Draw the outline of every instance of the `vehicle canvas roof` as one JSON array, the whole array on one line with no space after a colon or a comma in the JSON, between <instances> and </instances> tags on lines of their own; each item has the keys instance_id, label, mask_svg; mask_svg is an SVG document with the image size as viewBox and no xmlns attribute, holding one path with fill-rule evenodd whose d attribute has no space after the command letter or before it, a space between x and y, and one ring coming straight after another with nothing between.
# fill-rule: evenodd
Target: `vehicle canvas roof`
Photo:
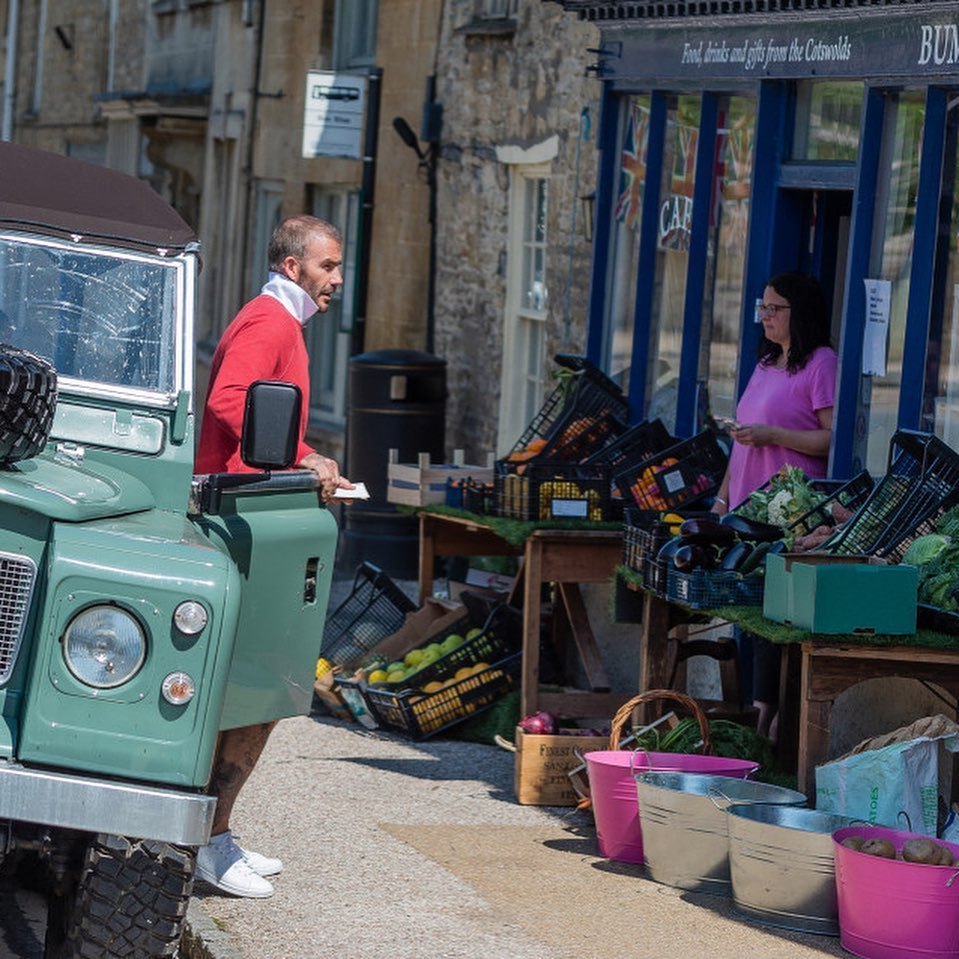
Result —
<instances>
[{"instance_id":1,"label":"vehicle canvas roof","mask_svg":"<svg viewBox=\"0 0 959 959\"><path fill-rule=\"evenodd\" d=\"M179 251L197 240L194 231L167 202L146 183L126 174L72 158L7 142L0 142L0 228L9 227L62 236L78 236L88 241L141 249Z\"/></svg>"}]
</instances>

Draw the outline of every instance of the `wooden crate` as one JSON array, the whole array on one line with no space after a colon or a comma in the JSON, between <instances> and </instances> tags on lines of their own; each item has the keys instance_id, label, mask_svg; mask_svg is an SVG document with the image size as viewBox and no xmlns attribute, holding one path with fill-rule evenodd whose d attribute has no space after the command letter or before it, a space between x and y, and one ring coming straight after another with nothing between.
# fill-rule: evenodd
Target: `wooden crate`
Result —
<instances>
[{"instance_id":1,"label":"wooden crate","mask_svg":"<svg viewBox=\"0 0 959 959\"><path fill-rule=\"evenodd\" d=\"M517 800L522 805L576 806L580 799L567 774L582 762L586 752L609 749L609 738L605 736L551 735L528 735L517 727L515 737L514 787Z\"/></svg>"},{"instance_id":2,"label":"wooden crate","mask_svg":"<svg viewBox=\"0 0 959 959\"><path fill-rule=\"evenodd\" d=\"M399 451L389 450L387 501L398 505L419 506L446 503L447 480L471 479L477 483L493 483L493 470L491 461L485 466L464 464L464 450L454 450L453 463L433 464L429 453L420 453L416 464L402 464L395 461Z\"/></svg>"}]
</instances>

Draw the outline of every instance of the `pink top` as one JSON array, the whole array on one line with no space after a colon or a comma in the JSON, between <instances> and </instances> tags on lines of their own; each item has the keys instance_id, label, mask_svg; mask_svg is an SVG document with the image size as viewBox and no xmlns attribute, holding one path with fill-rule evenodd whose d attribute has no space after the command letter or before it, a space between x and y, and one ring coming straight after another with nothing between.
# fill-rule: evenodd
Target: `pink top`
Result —
<instances>
[{"instance_id":1,"label":"pink top","mask_svg":"<svg viewBox=\"0 0 959 959\"><path fill-rule=\"evenodd\" d=\"M201 474L219 472L251 472L240 458L240 437L248 385L257 380L279 380L293 383L300 388L302 395L300 435L305 434L310 400L309 363L301 324L278 300L263 293L247 303L227 328L220 340L214 355L194 472ZM314 450L301 440L296 455L297 463Z\"/></svg>"},{"instance_id":2,"label":"pink top","mask_svg":"<svg viewBox=\"0 0 959 959\"><path fill-rule=\"evenodd\" d=\"M834 406L837 363L836 352L829 347L819 347L811 355L802 369L794 373L771 366L757 364L737 407L737 421L743 425L762 424L798 430L813 430L821 428L816 412ZM811 456L776 445L753 447L734 443L730 457L729 476L729 505L734 508L770 478L782 465L793 465L801 468L812 479L826 476L827 458Z\"/></svg>"}]
</instances>

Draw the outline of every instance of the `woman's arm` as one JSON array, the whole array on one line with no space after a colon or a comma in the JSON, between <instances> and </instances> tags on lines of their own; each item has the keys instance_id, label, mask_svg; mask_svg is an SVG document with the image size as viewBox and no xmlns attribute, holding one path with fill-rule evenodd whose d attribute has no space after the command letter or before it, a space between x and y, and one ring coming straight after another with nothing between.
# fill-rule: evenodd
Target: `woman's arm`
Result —
<instances>
[{"instance_id":1,"label":"woman's arm","mask_svg":"<svg viewBox=\"0 0 959 959\"><path fill-rule=\"evenodd\" d=\"M730 478L728 465L721 484L715 495L713 504L710 511L720 516L730 511L729 496L729 486Z\"/></svg>"},{"instance_id":2,"label":"woman's arm","mask_svg":"<svg viewBox=\"0 0 959 959\"><path fill-rule=\"evenodd\" d=\"M748 446L757 446L778 445L807 455L822 457L828 456L832 433L833 415L833 406L815 411L821 428L810 430L797 430L763 424L748 424L731 434L735 442Z\"/></svg>"}]
</instances>

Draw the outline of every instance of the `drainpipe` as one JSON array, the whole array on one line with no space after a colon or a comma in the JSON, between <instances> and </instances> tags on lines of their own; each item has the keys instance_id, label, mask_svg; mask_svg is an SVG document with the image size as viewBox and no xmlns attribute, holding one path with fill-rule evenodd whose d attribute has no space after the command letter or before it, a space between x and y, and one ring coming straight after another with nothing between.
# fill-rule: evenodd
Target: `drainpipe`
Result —
<instances>
[{"instance_id":1,"label":"drainpipe","mask_svg":"<svg viewBox=\"0 0 959 959\"><path fill-rule=\"evenodd\" d=\"M0 130L0 138L4 141L10 141L12 137L13 117L15 106L15 82L17 62L17 42L19 30L19 0L9 0L6 45L6 57L4 77L4 96L2 122Z\"/></svg>"},{"instance_id":2,"label":"drainpipe","mask_svg":"<svg viewBox=\"0 0 959 959\"><path fill-rule=\"evenodd\" d=\"M352 336L351 355L362 354L365 350L365 329L369 282L369 271L374 205L374 195L382 73L382 69L377 67L371 70L368 77L368 93L361 194L362 200L358 278Z\"/></svg>"}]
</instances>

